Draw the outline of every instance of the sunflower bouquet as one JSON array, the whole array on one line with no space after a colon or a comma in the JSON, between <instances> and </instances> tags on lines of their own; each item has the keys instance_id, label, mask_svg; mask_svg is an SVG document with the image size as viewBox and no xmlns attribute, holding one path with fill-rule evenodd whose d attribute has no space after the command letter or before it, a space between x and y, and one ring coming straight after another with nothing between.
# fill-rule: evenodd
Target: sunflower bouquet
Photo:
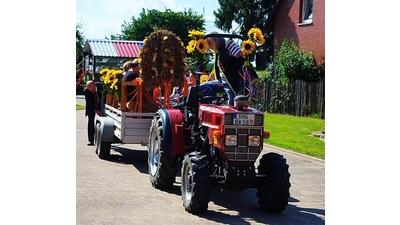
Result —
<instances>
[{"instance_id":1,"label":"sunflower bouquet","mask_svg":"<svg viewBox=\"0 0 400 225\"><path fill-rule=\"evenodd\" d=\"M103 96L107 94L111 94L109 95L114 96L119 100L121 95L121 84L123 71L121 70L117 70L105 68L100 71L100 76L101 74L100 80L103 81L103 88L102 92Z\"/></svg>"},{"instance_id":2,"label":"sunflower bouquet","mask_svg":"<svg viewBox=\"0 0 400 225\"><path fill-rule=\"evenodd\" d=\"M244 65L247 67L249 67L251 66L250 62L254 61L255 56L256 44L263 45L265 41L264 37L261 30L258 28L251 28L248 32L248 39L242 42L241 48L242 52L246 54L246 61Z\"/></svg>"},{"instance_id":3,"label":"sunflower bouquet","mask_svg":"<svg viewBox=\"0 0 400 225\"><path fill-rule=\"evenodd\" d=\"M190 30L189 33L188 37L192 38L191 39L186 47L188 53L193 55L194 60L197 62L197 66L200 67L205 66L207 62L207 55L205 54L209 47L207 41L203 38L204 34L204 31Z\"/></svg>"}]
</instances>

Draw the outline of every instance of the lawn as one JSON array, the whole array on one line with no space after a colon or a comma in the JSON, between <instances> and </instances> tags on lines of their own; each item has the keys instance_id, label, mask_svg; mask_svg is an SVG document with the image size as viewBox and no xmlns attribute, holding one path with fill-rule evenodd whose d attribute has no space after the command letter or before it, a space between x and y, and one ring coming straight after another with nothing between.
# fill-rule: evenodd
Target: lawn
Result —
<instances>
[{"instance_id":1,"label":"lawn","mask_svg":"<svg viewBox=\"0 0 400 225\"><path fill-rule=\"evenodd\" d=\"M325 158L325 142L317 138L309 135L315 131L321 131L325 130L325 120L312 118L291 116L290 115L270 114L265 113L265 130L270 131L271 135L269 139L265 139L265 143L287 149L304 154L323 159ZM85 109L85 106L76 104L76 110Z\"/></svg>"},{"instance_id":2,"label":"lawn","mask_svg":"<svg viewBox=\"0 0 400 225\"><path fill-rule=\"evenodd\" d=\"M85 106L77 104L76 105L76 110L85 109Z\"/></svg>"},{"instance_id":3,"label":"lawn","mask_svg":"<svg viewBox=\"0 0 400 225\"><path fill-rule=\"evenodd\" d=\"M304 154L312 156L323 159L325 159L325 141L319 139L309 135L315 131L321 131L325 130L325 120L305 117L299 117L287 115L273 114L265 114L265 130L270 131L271 135L269 139L265 139L265 143L276 146L295 151Z\"/></svg>"}]
</instances>

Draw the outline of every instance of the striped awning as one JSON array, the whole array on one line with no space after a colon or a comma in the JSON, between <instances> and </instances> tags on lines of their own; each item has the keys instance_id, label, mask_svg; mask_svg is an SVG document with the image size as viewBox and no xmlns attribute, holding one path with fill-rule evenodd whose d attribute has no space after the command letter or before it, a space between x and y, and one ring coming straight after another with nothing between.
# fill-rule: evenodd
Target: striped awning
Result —
<instances>
[{"instance_id":1,"label":"striped awning","mask_svg":"<svg viewBox=\"0 0 400 225\"><path fill-rule=\"evenodd\" d=\"M112 57L132 57L130 58L138 57L139 51L143 45L143 41L134 41L114 40L92 39L87 39L84 47L83 52L88 54L90 53L95 56Z\"/></svg>"}]
</instances>

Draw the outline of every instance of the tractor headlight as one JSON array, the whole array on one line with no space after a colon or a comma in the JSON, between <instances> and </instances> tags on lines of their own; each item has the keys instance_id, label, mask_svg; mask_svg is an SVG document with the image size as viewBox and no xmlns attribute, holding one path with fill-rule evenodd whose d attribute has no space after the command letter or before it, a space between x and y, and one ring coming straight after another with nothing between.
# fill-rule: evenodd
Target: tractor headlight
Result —
<instances>
[{"instance_id":1,"label":"tractor headlight","mask_svg":"<svg viewBox=\"0 0 400 225\"><path fill-rule=\"evenodd\" d=\"M248 146L260 146L260 140L261 140L260 136L250 135L248 137Z\"/></svg>"},{"instance_id":2,"label":"tractor headlight","mask_svg":"<svg viewBox=\"0 0 400 225\"><path fill-rule=\"evenodd\" d=\"M228 146L236 146L237 144L237 135L226 135L225 138L225 145Z\"/></svg>"}]
</instances>

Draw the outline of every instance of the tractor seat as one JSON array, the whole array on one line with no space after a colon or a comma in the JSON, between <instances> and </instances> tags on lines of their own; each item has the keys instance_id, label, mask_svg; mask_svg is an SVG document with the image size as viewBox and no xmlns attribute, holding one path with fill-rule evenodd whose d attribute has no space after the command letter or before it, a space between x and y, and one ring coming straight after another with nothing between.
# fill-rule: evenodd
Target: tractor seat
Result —
<instances>
[{"instance_id":1,"label":"tractor seat","mask_svg":"<svg viewBox=\"0 0 400 225\"><path fill-rule=\"evenodd\" d=\"M195 105L195 101L197 101L195 94L196 95L195 91L196 93L196 88L194 85L193 87L189 87L188 92L187 99L186 97L185 105L188 107L194 107Z\"/></svg>"}]
</instances>

